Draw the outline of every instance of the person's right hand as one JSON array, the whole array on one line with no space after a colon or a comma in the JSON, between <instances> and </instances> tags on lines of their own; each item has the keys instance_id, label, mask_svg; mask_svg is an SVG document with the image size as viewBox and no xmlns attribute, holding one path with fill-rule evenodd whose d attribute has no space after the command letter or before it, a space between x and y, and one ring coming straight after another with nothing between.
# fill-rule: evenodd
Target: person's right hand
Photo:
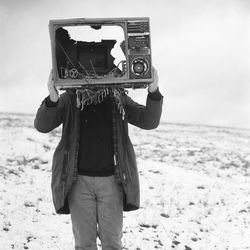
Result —
<instances>
[{"instance_id":1,"label":"person's right hand","mask_svg":"<svg viewBox=\"0 0 250 250\"><path fill-rule=\"evenodd\" d=\"M52 70L51 70L48 81L47 85L50 97L50 100L53 102L57 102L59 100L59 96L58 91L54 85L53 74Z\"/></svg>"}]
</instances>

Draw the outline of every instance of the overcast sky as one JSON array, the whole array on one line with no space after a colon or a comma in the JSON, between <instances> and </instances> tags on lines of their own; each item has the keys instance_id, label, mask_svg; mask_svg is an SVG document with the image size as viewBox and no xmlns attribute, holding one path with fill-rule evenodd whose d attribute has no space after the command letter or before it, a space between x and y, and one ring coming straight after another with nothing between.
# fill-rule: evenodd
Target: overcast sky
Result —
<instances>
[{"instance_id":1,"label":"overcast sky","mask_svg":"<svg viewBox=\"0 0 250 250\"><path fill-rule=\"evenodd\" d=\"M1 28L0 43L0 111L22 112L35 113L41 102L47 94L46 84L51 66L51 54L48 21L52 19L60 19L84 17L88 18L103 17L127 17L146 16L150 17L153 65L158 69L160 90L164 96L163 120L170 122L192 123L231 126L250 128L250 79L249 75L250 63L250 43L249 39L250 27L250 1L246 0L142 0L114 1L88 0L45 0L41 1L27 0L0 0L0 24ZM145 103L146 90L140 90L130 91L130 95L138 102Z\"/></svg>"}]
</instances>

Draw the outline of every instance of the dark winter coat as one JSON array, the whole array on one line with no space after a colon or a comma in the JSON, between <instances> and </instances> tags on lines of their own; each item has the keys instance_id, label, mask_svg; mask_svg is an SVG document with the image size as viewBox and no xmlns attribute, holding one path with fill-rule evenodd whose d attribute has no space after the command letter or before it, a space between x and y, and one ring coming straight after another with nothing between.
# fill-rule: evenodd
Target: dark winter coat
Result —
<instances>
[{"instance_id":1,"label":"dark winter coat","mask_svg":"<svg viewBox=\"0 0 250 250\"><path fill-rule=\"evenodd\" d=\"M51 131L63 123L62 132L62 137L54 153L52 165L52 177L51 184L53 200L56 212L66 214L70 212L68 205L67 195L71 188L77 180L77 159L79 143L80 115L80 111L76 106L75 101L76 97L74 93L66 92L60 96L58 106L48 108L44 100L37 112L34 123L35 128L41 132L46 133ZM126 114L123 121L120 114L117 115L117 141L119 165L117 167L129 170L129 176L124 176L126 179L126 185L123 185L124 195L124 211L128 211L138 209L140 205L140 200L139 179L134 150L128 135L128 122L143 129L152 129L157 127L160 120L162 108L162 99L157 101L147 97L146 106L138 104L125 94L121 97Z\"/></svg>"}]
</instances>

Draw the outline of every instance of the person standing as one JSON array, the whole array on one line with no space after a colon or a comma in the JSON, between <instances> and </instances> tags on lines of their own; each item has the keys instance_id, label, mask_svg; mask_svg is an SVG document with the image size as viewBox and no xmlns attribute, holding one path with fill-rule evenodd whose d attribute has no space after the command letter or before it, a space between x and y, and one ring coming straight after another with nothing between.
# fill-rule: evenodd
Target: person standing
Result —
<instances>
[{"instance_id":1,"label":"person standing","mask_svg":"<svg viewBox=\"0 0 250 250\"><path fill-rule=\"evenodd\" d=\"M131 99L124 89L105 87L101 88L69 89L60 95L55 87L51 72L48 82L49 95L44 100L38 110L33 124L37 130L44 133L50 132L62 124L62 134L61 139L53 155L51 184L53 201L57 214L70 214L75 242L75 249L82 250L97 250L96 240L99 236L103 250L122 250L123 211L132 211L140 208L140 197L139 178L134 150L128 134L128 123L143 129L154 129L159 125L162 109L163 97L158 89L158 72L154 68L154 82L149 85L146 105L139 104Z\"/></svg>"}]
</instances>

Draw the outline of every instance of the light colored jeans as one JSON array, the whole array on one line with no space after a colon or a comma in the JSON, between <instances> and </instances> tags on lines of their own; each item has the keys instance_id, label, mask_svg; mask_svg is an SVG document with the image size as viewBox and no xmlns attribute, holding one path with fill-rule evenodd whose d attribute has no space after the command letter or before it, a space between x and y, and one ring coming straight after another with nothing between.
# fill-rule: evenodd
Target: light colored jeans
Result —
<instances>
[{"instance_id":1,"label":"light colored jeans","mask_svg":"<svg viewBox=\"0 0 250 250\"><path fill-rule=\"evenodd\" d=\"M114 176L102 177L92 177L79 175L77 182L73 187L68 197L72 223L73 232L75 240L75 250L97 250L97 246L96 241L98 236L101 242L102 250L122 250L122 245L121 241L122 237L123 217L123 195L122 188L116 184Z\"/></svg>"}]
</instances>

